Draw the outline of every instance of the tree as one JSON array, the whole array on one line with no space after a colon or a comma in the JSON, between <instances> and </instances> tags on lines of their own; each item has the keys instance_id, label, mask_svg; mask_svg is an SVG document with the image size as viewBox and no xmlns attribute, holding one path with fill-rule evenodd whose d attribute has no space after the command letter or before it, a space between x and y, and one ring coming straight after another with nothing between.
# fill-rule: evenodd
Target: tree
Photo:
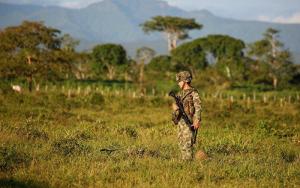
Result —
<instances>
[{"instance_id":1,"label":"tree","mask_svg":"<svg viewBox=\"0 0 300 188\"><path fill-rule=\"evenodd\" d=\"M244 77L245 68L244 55L243 51L245 48L245 44L242 40L234 38L230 36L224 35L210 35L203 39L196 40L199 44L203 46L203 47L209 55L211 55L213 60L214 60L216 68L218 69L225 74L228 79L233 80L237 80Z\"/></svg>"},{"instance_id":2,"label":"tree","mask_svg":"<svg viewBox=\"0 0 300 188\"><path fill-rule=\"evenodd\" d=\"M61 46L62 44L62 49L65 51L69 51L74 52L76 47L80 44L80 41L73 38L72 36L68 34L64 34L62 37Z\"/></svg>"},{"instance_id":3,"label":"tree","mask_svg":"<svg viewBox=\"0 0 300 188\"><path fill-rule=\"evenodd\" d=\"M172 57L172 61L174 68L175 66L176 71L184 70L188 69L195 77L195 70L199 69L203 69L207 67L208 65L208 61L207 63L205 49L198 43L194 41L191 42L187 43L181 45L177 48L171 51Z\"/></svg>"},{"instance_id":4,"label":"tree","mask_svg":"<svg viewBox=\"0 0 300 188\"><path fill-rule=\"evenodd\" d=\"M175 63L175 68L177 71L181 69L187 69L194 74L194 70L205 69L208 65L209 59L213 59L214 62L216 62L216 67L226 74L228 78L233 79L233 74L236 78L239 73L241 73L243 69L243 50L245 47L244 41L225 35L210 35L204 38L200 38L187 43L181 45L177 48L172 51L172 62Z\"/></svg>"},{"instance_id":5,"label":"tree","mask_svg":"<svg viewBox=\"0 0 300 188\"><path fill-rule=\"evenodd\" d=\"M264 38L249 45L249 47L248 54L255 59L257 59L259 62L267 65L268 72L268 76L272 79L272 83L275 90L276 89L278 85L278 80L281 76L281 78L285 77L290 74L289 73L291 64L292 66L291 59L291 55L288 49L283 49L284 44L279 41L279 31L275 29L271 28L268 28L264 34Z\"/></svg>"},{"instance_id":6,"label":"tree","mask_svg":"<svg viewBox=\"0 0 300 188\"><path fill-rule=\"evenodd\" d=\"M45 26L42 22L34 22L24 21L21 25L17 26L9 27L0 32L0 51L2 59L1 60L0 71L2 77L26 77L28 84L29 90L32 91L33 83L37 77L43 78L47 77L50 73L54 73L57 67L67 65L65 64L61 64L62 57L60 52L61 42L61 37L59 37L60 31L56 29L49 27Z\"/></svg>"},{"instance_id":7,"label":"tree","mask_svg":"<svg viewBox=\"0 0 300 188\"><path fill-rule=\"evenodd\" d=\"M62 36L61 48L62 50L61 51L66 62L69 62L70 66L69 69L71 70L67 71L72 72L74 76L78 79L85 79L87 74L90 70L89 60L90 60L89 54L88 54L84 52L79 52L81 53L76 52L76 48L80 43L80 41L75 39L70 35L66 34ZM70 78L67 72L66 78Z\"/></svg>"},{"instance_id":8,"label":"tree","mask_svg":"<svg viewBox=\"0 0 300 188\"><path fill-rule=\"evenodd\" d=\"M165 33L167 36L168 42L168 46L169 52L177 47L178 40L183 40L188 38L189 37L188 32L190 30L197 29L201 29L203 26L195 21L195 19L190 19L178 17L166 16L157 16L152 18L152 19L147 21L142 24L141 25L145 33L153 32L156 31Z\"/></svg>"},{"instance_id":9,"label":"tree","mask_svg":"<svg viewBox=\"0 0 300 188\"><path fill-rule=\"evenodd\" d=\"M158 72L166 73L172 70L171 67L171 56L165 55L159 55L161 56L154 57L146 67L146 70Z\"/></svg>"},{"instance_id":10,"label":"tree","mask_svg":"<svg viewBox=\"0 0 300 188\"><path fill-rule=\"evenodd\" d=\"M145 64L149 63L150 60L154 57L156 53L153 49L147 47L143 47L138 49L137 50L136 55L136 59L139 64L140 68L139 75L139 80L141 88L143 87L144 77L144 70Z\"/></svg>"},{"instance_id":11,"label":"tree","mask_svg":"<svg viewBox=\"0 0 300 188\"><path fill-rule=\"evenodd\" d=\"M93 48L92 56L97 63L100 63L100 67L101 66L107 70L107 75L109 79L109 80L113 80L115 77L117 66L124 65L127 61L127 56L126 51L121 45L113 44L105 44L103 45L98 45Z\"/></svg>"}]
</instances>

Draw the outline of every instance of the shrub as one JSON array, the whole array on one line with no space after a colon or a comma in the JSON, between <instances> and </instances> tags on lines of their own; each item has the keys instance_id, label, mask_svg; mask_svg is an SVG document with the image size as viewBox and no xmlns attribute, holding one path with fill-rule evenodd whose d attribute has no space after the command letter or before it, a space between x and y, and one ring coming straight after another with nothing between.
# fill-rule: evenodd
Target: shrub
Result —
<instances>
[{"instance_id":1,"label":"shrub","mask_svg":"<svg viewBox=\"0 0 300 188\"><path fill-rule=\"evenodd\" d=\"M2 147L1 145L0 150L0 171L4 172L8 171L13 170L23 165L28 165L32 159L31 158L30 156L22 152L17 151L15 147Z\"/></svg>"},{"instance_id":2,"label":"shrub","mask_svg":"<svg viewBox=\"0 0 300 188\"><path fill-rule=\"evenodd\" d=\"M124 134L131 138L132 138L136 139L138 136L138 134L136 130L134 129L136 128L128 127L124 127L126 128L122 128L117 131L121 134Z\"/></svg>"},{"instance_id":3,"label":"shrub","mask_svg":"<svg viewBox=\"0 0 300 188\"><path fill-rule=\"evenodd\" d=\"M11 87L8 83L4 82L0 82L0 94L6 94L14 92L13 91Z\"/></svg>"},{"instance_id":4,"label":"shrub","mask_svg":"<svg viewBox=\"0 0 300 188\"><path fill-rule=\"evenodd\" d=\"M294 152L296 151L288 150L284 150L280 152L281 156L281 159L286 162L289 163L291 163L295 161L297 157L296 153Z\"/></svg>"},{"instance_id":5,"label":"shrub","mask_svg":"<svg viewBox=\"0 0 300 188\"><path fill-rule=\"evenodd\" d=\"M35 140L39 139L44 140L49 140L48 135L45 131L36 129L37 128L30 127L26 127L24 128L20 128L16 130L17 134L21 136L25 136L27 139L31 140Z\"/></svg>"},{"instance_id":6,"label":"shrub","mask_svg":"<svg viewBox=\"0 0 300 188\"><path fill-rule=\"evenodd\" d=\"M53 152L54 152L61 155L66 156L79 155L86 154L90 151L90 147L89 147L85 145L77 139L75 138L63 138L65 139L61 139L53 143L52 146Z\"/></svg>"},{"instance_id":7,"label":"shrub","mask_svg":"<svg viewBox=\"0 0 300 188\"><path fill-rule=\"evenodd\" d=\"M90 103L94 105L103 105L105 101L104 97L99 93L93 93L90 98Z\"/></svg>"}]
</instances>

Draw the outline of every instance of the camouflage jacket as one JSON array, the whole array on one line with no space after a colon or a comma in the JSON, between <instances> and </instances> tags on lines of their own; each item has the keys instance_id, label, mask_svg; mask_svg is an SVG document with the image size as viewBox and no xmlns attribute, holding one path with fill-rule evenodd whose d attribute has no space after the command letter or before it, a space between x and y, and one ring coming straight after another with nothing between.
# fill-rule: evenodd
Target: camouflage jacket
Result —
<instances>
[{"instance_id":1,"label":"camouflage jacket","mask_svg":"<svg viewBox=\"0 0 300 188\"><path fill-rule=\"evenodd\" d=\"M202 121L201 120L201 110L202 112L201 100L199 94L197 90L193 88L186 90L182 90L179 94L180 99L183 104L185 112L188 116L191 121L192 122L194 122L196 120ZM178 119L176 120L180 121L181 116L179 112L180 111L175 111L174 113L173 111L173 116L172 118L175 123L174 119ZM175 124L177 124L176 122Z\"/></svg>"}]
</instances>

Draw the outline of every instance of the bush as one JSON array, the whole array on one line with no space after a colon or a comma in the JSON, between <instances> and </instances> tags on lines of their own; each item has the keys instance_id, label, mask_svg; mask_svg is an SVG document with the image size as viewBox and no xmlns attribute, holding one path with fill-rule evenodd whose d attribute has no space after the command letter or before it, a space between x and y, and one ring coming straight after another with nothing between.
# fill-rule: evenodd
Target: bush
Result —
<instances>
[{"instance_id":1,"label":"bush","mask_svg":"<svg viewBox=\"0 0 300 188\"><path fill-rule=\"evenodd\" d=\"M65 156L79 155L86 154L90 151L90 149L89 147L85 145L77 139L75 138L66 138L57 141L52 144L52 148L55 153Z\"/></svg>"},{"instance_id":2,"label":"bush","mask_svg":"<svg viewBox=\"0 0 300 188\"><path fill-rule=\"evenodd\" d=\"M295 161L297 157L296 153L294 152L296 151L288 150L284 150L280 152L281 156L281 159L286 162L289 163L291 163Z\"/></svg>"},{"instance_id":3,"label":"bush","mask_svg":"<svg viewBox=\"0 0 300 188\"><path fill-rule=\"evenodd\" d=\"M4 172L13 170L23 165L28 165L32 159L26 154L22 152L17 151L15 148L16 147L2 147L1 145L0 150L0 171Z\"/></svg>"},{"instance_id":4,"label":"bush","mask_svg":"<svg viewBox=\"0 0 300 188\"><path fill-rule=\"evenodd\" d=\"M134 129L136 128L130 127L124 127L126 128L121 128L117 131L121 134L124 134L131 138L132 138L136 139L138 136L138 134L136 130Z\"/></svg>"},{"instance_id":5,"label":"bush","mask_svg":"<svg viewBox=\"0 0 300 188\"><path fill-rule=\"evenodd\" d=\"M14 92L13 91L11 87L8 83L4 82L0 82L0 94L6 94Z\"/></svg>"},{"instance_id":6,"label":"bush","mask_svg":"<svg viewBox=\"0 0 300 188\"><path fill-rule=\"evenodd\" d=\"M104 96L103 98L102 94L98 93L93 93L90 99L90 103L94 105L103 105L105 101Z\"/></svg>"},{"instance_id":7,"label":"bush","mask_svg":"<svg viewBox=\"0 0 300 188\"><path fill-rule=\"evenodd\" d=\"M44 131L36 129L32 127L26 127L24 128L20 128L16 130L17 134L21 136L25 136L27 139L31 140L35 140L39 139L48 141L47 140L49 139L47 133Z\"/></svg>"}]
</instances>

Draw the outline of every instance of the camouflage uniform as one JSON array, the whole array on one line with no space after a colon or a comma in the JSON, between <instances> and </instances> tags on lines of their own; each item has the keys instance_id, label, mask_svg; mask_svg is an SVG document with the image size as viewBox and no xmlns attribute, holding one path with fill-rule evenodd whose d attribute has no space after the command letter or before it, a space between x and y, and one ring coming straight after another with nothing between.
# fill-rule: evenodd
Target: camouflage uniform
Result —
<instances>
[{"instance_id":1,"label":"camouflage uniform","mask_svg":"<svg viewBox=\"0 0 300 188\"><path fill-rule=\"evenodd\" d=\"M196 120L199 120L201 123L201 100L199 96L199 93L194 88L190 88L192 89L182 90L179 94L179 96L183 104L185 112L188 116L192 123ZM192 131L182 118L181 118L178 123L178 134L179 146L181 151L182 159L185 160L192 160L193 158L193 145L192 139L195 133L196 132ZM191 82L192 77L191 76L188 72L184 71L185 72L180 72L177 76L176 80L179 82L180 81ZM174 112L173 111L173 116L180 116L178 110Z\"/></svg>"}]
</instances>

